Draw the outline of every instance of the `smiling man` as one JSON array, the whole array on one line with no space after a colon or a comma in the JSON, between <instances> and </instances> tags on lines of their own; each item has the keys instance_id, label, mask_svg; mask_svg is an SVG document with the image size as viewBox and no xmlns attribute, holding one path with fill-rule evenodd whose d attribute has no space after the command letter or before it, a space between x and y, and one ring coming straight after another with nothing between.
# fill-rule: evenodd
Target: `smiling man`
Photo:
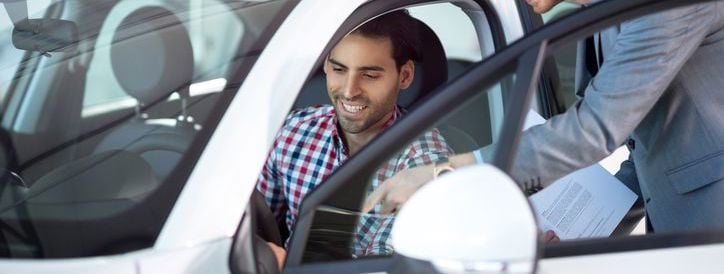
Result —
<instances>
[{"instance_id":1,"label":"smiling man","mask_svg":"<svg viewBox=\"0 0 724 274\"><path fill-rule=\"evenodd\" d=\"M418 51L415 47L419 42L416 36L417 22L404 11L396 11L371 20L343 38L332 50L324 64L328 92L332 105L316 106L294 111L289 115L276 140L258 180L257 188L264 196L278 220L283 220L291 231L298 215L298 209L306 194L323 182L334 171L371 140L398 120L405 111L396 105L398 94L411 85L415 74L414 61L418 59ZM370 192L382 182L399 171L419 165L435 163L448 157L449 149L437 130L432 130L421 136L380 167L371 182ZM387 254L393 252L388 240L393 218L377 215L378 208L360 218L356 237L353 242L352 251L355 255Z\"/></svg>"},{"instance_id":2,"label":"smiling man","mask_svg":"<svg viewBox=\"0 0 724 274\"><path fill-rule=\"evenodd\" d=\"M328 94L333 104L337 120L350 155L355 153L385 128L385 124L398 114L396 107L397 97L401 89L406 89L411 84L414 74L414 62L410 59L398 65L390 52L393 48L390 38L374 37L368 37L361 33L353 33L342 39L332 51L324 66L327 82Z\"/></svg>"}]
</instances>

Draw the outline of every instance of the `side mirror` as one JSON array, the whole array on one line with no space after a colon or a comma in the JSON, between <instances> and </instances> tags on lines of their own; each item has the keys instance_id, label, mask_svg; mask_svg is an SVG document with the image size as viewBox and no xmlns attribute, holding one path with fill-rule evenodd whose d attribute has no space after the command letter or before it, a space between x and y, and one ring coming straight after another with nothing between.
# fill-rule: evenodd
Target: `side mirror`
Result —
<instances>
[{"instance_id":1,"label":"side mirror","mask_svg":"<svg viewBox=\"0 0 724 274\"><path fill-rule=\"evenodd\" d=\"M27 21L16 25L12 34L12 40L13 44L17 49L42 52L58 52L60 51L71 52L76 50L78 39L78 30L76 24L70 21L57 19L27 19Z\"/></svg>"},{"instance_id":2,"label":"side mirror","mask_svg":"<svg viewBox=\"0 0 724 274\"><path fill-rule=\"evenodd\" d=\"M526 198L518 186L510 177L492 165L478 165L459 169L427 184L408 200L399 212L392 230L392 239L396 252L404 258L430 265L434 270L418 271L414 272L459 273L531 273L535 271L537 262L539 236L533 211Z\"/></svg>"}]
</instances>

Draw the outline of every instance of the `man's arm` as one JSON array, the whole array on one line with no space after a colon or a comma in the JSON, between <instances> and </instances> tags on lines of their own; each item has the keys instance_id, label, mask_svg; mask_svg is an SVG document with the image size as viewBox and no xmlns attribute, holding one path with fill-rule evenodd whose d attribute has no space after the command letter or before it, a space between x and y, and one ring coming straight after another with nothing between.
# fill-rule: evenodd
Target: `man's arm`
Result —
<instances>
[{"instance_id":1,"label":"man's arm","mask_svg":"<svg viewBox=\"0 0 724 274\"><path fill-rule=\"evenodd\" d=\"M387 161L377 172L376 178L372 183L372 189L373 193L377 193L378 184L400 172L404 172L416 166L427 165L440 161L449 157L450 150L444 139L440 134L438 130L434 129L427 132L408 145L393 158ZM357 240L353 243L353 248L356 255L372 255L389 254L394 250L388 242L393 222L395 217L387 216L386 208L375 208L376 202L373 204L365 204L362 211L372 213L363 215L359 222L357 230L358 236Z\"/></svg>"},{"instance_id":2,"label":"man's arm","mask_svg":"<svg viewBox=\"0 0 724 274\"><path fill-rule=\"evenodd\" d=\"M397 169L397 170L413 168L417 166L433 164L449 157L452 153L452 151L447 144L444 138L437 129L432 129L419 138L409 146L409 150L405 156L404 164Z\"/></svg>"},{"instance_id":3,"label":"man's arm","mask_svg":"<svg viewBox=\"0 0 724 274\"><path fill-rule=\"evenodd\" d=\"M453 163L458 163L457 158L459 157L452 156L452 151L447 144L444 138L437 129L433 129L417 139L406 149L405 153L402 157L402 163L396 168L396 172L388 178L384 178L385 182L376 188L366 200L362 210L364 212L370 212L376 205L381 203L380 214L388 214L396 209L407 200L407 198L426 182L432 180L432 164L439 162L446 159Z\"/></svg>"},{"instance_id":4,"label":"man's arm","mask_svg":"<svg viewBox=\"0 0 724 274\"><path fill-rule=\"evenodd\" d=\"M605 57L604 63L596 76L588 86L584 98L563 114L553 117L544 124L533 127L523 133L514 164L512 174L515 181L522 182L538 177L544 185L580 168L588 166L607 156L623 143L654 106L682 67L707 35L714 16L714 9L704 5L695 5L646 16L623 23L615 45Z\"/></svg>"},{"instance_id":5,"label":"man's arm","mask_svg":"<svg viewBox=\"0 0 724 274\"><path fill-rule=\"evenodd\" d=\"M287 206L282 183L280 179L278 171L276 167L276 150L278 142L276 140L271 151L270 151L264 166L258 178L256 188L262 195L277 219L277 221L284 221Z\"/></svg>"}]
</instances>

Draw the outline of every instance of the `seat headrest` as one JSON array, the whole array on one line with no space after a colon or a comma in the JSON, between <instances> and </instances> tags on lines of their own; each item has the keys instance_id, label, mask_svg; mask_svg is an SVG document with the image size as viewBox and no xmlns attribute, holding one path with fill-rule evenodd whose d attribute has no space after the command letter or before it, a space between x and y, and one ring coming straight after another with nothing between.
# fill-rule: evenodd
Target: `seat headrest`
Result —
<instances>
[{"instance_id":1,"label":"seat headrest","mask_svg":"<svg viewBox=\"0 0 724 274\"><path fill-rule=\"evenodd\" d=\"M418 48L420 50L421 60L417 61L416 68L415 78L412 84L406 91L402 92L398 101L400 105L409 109L413 107L416 103L430 95L438 87L445 83L448 78L448 73L447 58L441 42L439 38L431 28L419 19L415 19L418 24L418 32L420 44Z\"/></svg>"},{"instance_id":2,"label":"seat headrest","mask_svg":"<svg viewBox=\"0 0 724 274\"><path fill-rule=\"evenodd\" d=\"M171 12L159 7L144 7L133 12L124 19L114 34L111 50L111 61L114 74L122 88L130 95L145 105L161 99L182 88L187 88L193 78L193 53L189 35L181 20Z\"/></svg>"}]
</instances>

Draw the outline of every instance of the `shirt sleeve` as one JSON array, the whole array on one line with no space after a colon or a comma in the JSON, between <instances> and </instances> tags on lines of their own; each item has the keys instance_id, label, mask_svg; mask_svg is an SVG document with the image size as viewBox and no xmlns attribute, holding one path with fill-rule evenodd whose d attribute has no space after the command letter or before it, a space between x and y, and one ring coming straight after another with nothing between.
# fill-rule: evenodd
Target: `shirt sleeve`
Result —
<instances>
[{"instance_id":1,"label":"shirt sleeve","mask_svg":"<svg viewBox=\"0 0 724 274\"><path fill-rule=\"evenodd\" d=\"M397 172L420 165L432 164L448 158L451 152L444 139L436 128L427 132L414 141L399 154L398 157L387 162L383 167L378 170L377 180L373 180L368 194L372 192L378 185L388 178L392 177ZM378 204L370 214L364 215L360 218L357 228L356 238L352 246L354 254L359 255L376 255L391 254L393 250L390 240L390 234L391 228L394 222L394 216L380 216L375 213L380 211L380 207Z\"/></svg>"},{"instance_id":2,"label":"shirt sleeve","mask_svg":"<svg viewBox=\"0 0 724 274\"><path fill-rule=\"evenodd\" d=\"M411 168L422 165L428 165L445 160L450 156L452 149L449 148L444 138L437 129L432 129L419 138L410 145L408 150L404 157L403 165L398 167L397 171Z\"/></svg>"},{"instance_id":3,"label":"shirt sleeve","mask_svg":"<svg viewBox=\"0 0 724 274\"><path fill-rule=\"evenodd\" d=\"M483 158L482 152L481 149L477 149L472 152L476 162L476 164L481 165L479 164L484 164L485 162Z\"/></svg>"},{"instance_id":4,"label":"shirt sleeve","mask_svg":"<svg viewBox=\"0 0 724 274\"><path fill-rule=\"evenodd\" d=\"M622 144L660 99L676 75L700 45L709 32L716 10L706 5L694 5L641 17L621 24L621 30L616 39L613 48L607 48L604 64L586 88L585 97L562 114L551 118L544 124L533 127L523 132L512 170L512 178L518 182L528 181L537 177L545 185L569 173L597 162L611 153ZM483 151L484 156L492 156Z\"/></svg>"},{"instance_id":5,"label":"shirt sleeve","mask_svg":"<svg viewBox=\"0 0 724 274\"><path fill-rule=\"evenodd\" d=\"M283 187L283 182L280 177L277 167L276 162L278 156L276 152L277 151L278 141L275 141L272 150L270 151L264 166L257 180L257 189L262 195L277 219L278 220L284 220L287 207Z\"/></svg>"}]
</instances>

